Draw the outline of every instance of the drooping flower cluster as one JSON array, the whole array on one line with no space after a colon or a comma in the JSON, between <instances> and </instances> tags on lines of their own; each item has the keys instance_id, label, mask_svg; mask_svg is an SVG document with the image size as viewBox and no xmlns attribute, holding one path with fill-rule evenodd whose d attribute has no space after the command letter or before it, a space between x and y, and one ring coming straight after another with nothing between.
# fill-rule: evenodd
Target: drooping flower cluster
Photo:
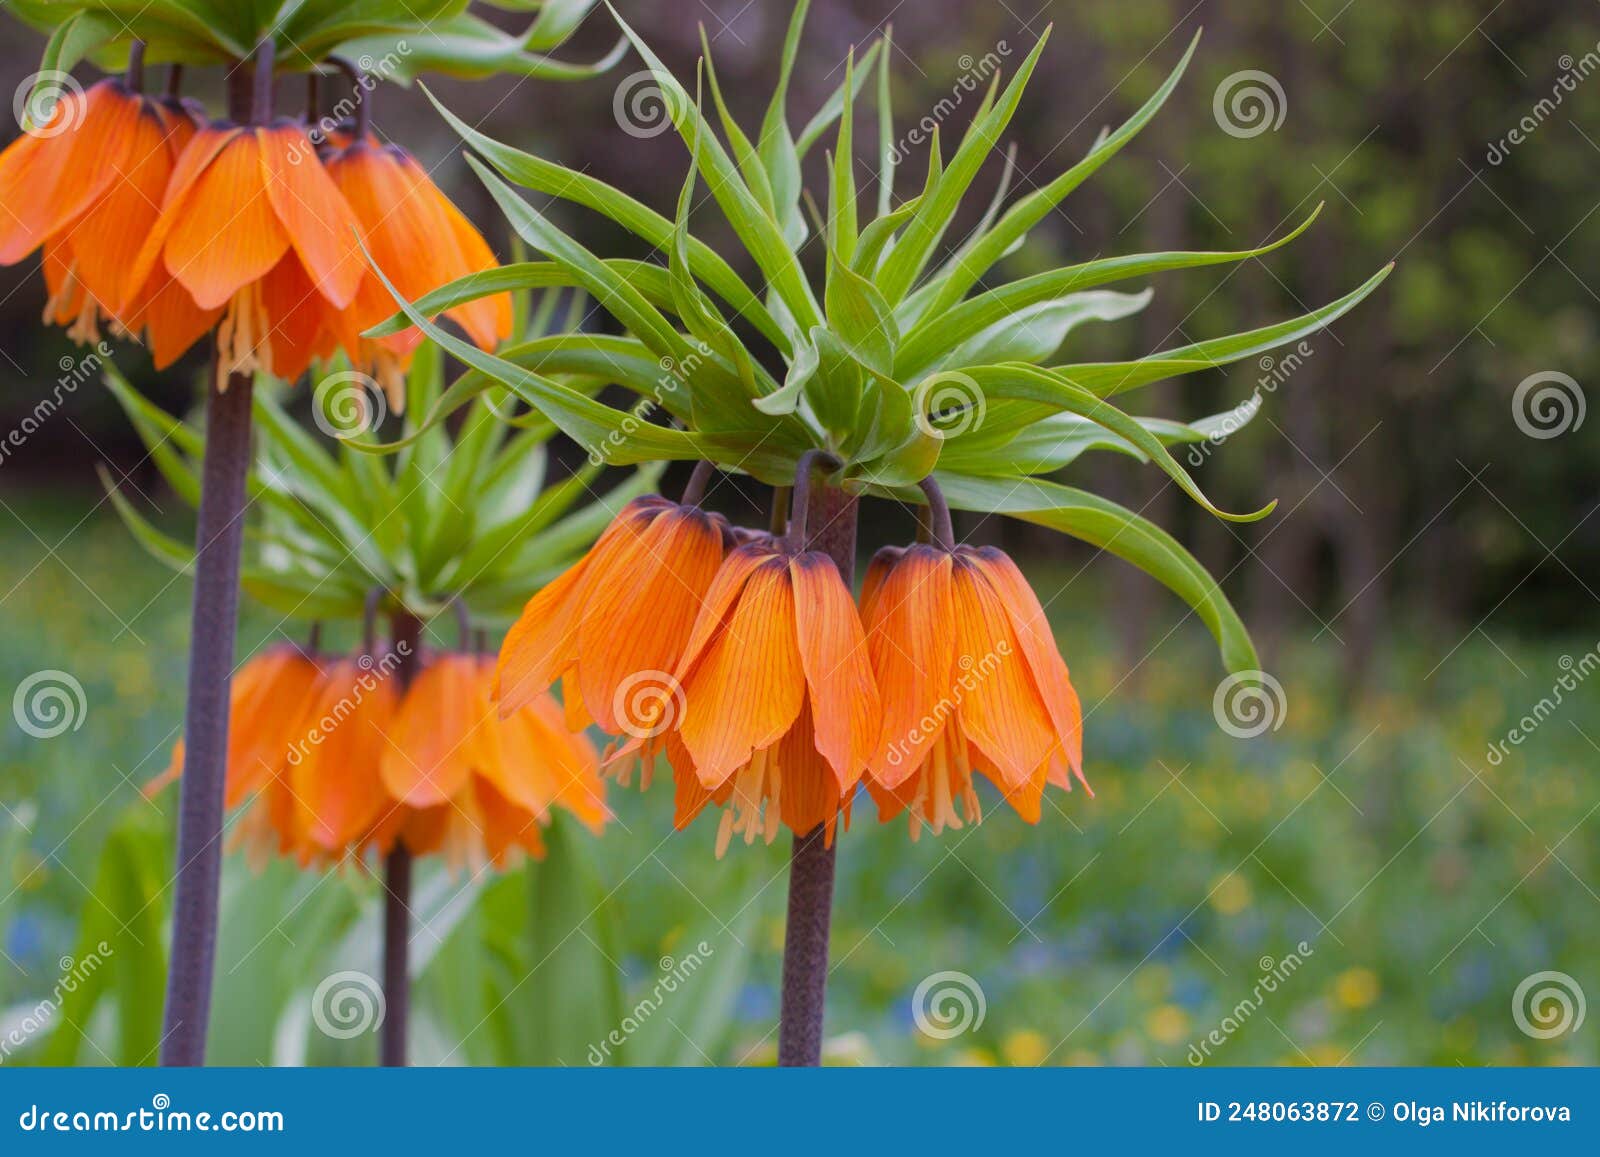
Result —
<instances>
[{"instance_id":1,"label":"drooping flower cluster","mask_svg":"<svg viewBox=\"0 0 1600 1157\"><path fill-rule=\"evenodd\" d=\"M559 706L550 695L535 696L503 719L490 700L494 661L467 653L426 653L414 680L402 691L396 654L381 658L313 656L287 644L271 648L247 662L233 679L225 805L242 809L237 836L257 862L275 853L308 865L389 853L401 845L417 856L442 853L452 866L506 865L525 853L539 858L545 849L540 830L560 807L597 832L608 818L597 754L586 738L567 729ZM153 788L177 778L183 770L182 742Z\"/></svg>"},{"instance_id":2,"label":"drooping flower cluster","mask_svg":"<svg viewBox=\"0 0 1600 1157\"><path fill-rule=\"evenodd\" d=\"M594 722L622 740L607 754L607 770L624 781L638 760L646 787L658 756L665 755L676 778L676 825L683 828L710 804L725 808L716 840L719 857L735 835L772 842L782 825L801 835L820 826L831 843L841 814L848 825L853 795L863 781L886 821L909 811L911 836L980 819L974 773L980 773L1029 823L1039 820L1044 785L1066 788L1081 777L1081 708L1038 600L1010 558L994 548L926 544L880 551L866 574L859 611L832 557L795 539L730 529L719 517L654 496L630 502L583 560L534 596L502 648L495 691L502 712L513 712L560 679L570 726Z\"/></svg>"},{"instance_id":3,"label":"drooping flower cluster","mask_svg":"<svg viewBox=\"0 0 1600 1157\"><path fill-rule=\"evenodd\" d=\"M171 364L214 327L217 333L219 386L229 373L264 371L289 382L340 350L384 385L396 410L404 405L403 373L421 336L414 330L373 342L360 335L395 311L392 297L369 267L361 245L410 300L461 276L497 265L483 238L408 155L367 135L340 134L320 152L301 123L284 118L262 126L210 121L194 102L144 96L120 79L105 79L85 91L63 94L47 122L32 128L0 154L0 264L14 264L41 247L50 299L44 316L80 341L96 341L102 324L148 343L157 369ZM490 350L512 330L510 298L485 297L447 311L480 347Z\"/></svg>"}]
</instances>

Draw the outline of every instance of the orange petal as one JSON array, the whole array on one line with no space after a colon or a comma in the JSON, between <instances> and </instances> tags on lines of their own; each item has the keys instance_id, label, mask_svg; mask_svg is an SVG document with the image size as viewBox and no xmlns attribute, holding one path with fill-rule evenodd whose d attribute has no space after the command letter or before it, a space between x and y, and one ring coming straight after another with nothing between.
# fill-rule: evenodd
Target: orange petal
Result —
<instances>
[{"instance_id":1,"label":"orange petal","mask_svg":"<svg viewBox=\"0 0 1600 1157\"><path fill-rule=\"evenodd\" d=\"M352 302L367 270L358 241L358 225L348 203L325 171L301 125L282 123L271 128L257 128L254 135L259 143L262 179L276 216L317 291L335 307L342 309ZM427 238L415 238L416 245L427 246Z\"/></svg>"},{"instance_id":2,"label":"orange petal","mask_svg":"<svg viewBox=\"0 0 1600 1157\"><path fill-rule=\"evenodd\" d=\"M978 549L962 548L961 554L971 557L998 594L1015 629L1017 642L1042 700L1074 770L1082 777L1082 719L1080 702L1042 607L1034 591L1010 557L993 546Z\"/></svg>"},{"instance_id":3,"label":"orange petal","mask_svg":"<svg viewBox=\"0 0 1600 1157\"><path fill-rule=\"evenodd\" d=\"M833 561L821 552L807 552L790 560L789 573L793 587L797 636L815 727L815 748L832 768L841 792L854 786L865 769L882 726L882 709L861 622L854 602Z\"/></svg>"},{"instance_id":4,"label":"orange petal","mask_svg":"<svg viewBox=\"0 0 1600 1157\"><path fill-rule=\"evenodd\" d=\"M377 767L393 724L397 696L394 682L351 659L331 664L311 707L305 754L291 753L288 780L299 810L296 824L306 843L336 853L368 831L394 806L386 793Z\"/></svg>"},{"instance_id":5,"label":"orange petal","mask_svg":"<svg viewBox=\"0 0 1600 1157\"><path fill-rule=\"evenodd\" d=\"M951 568L957 662L952 673L952 691L959 694L959 719L973 745L992 760L1006 786L1015 786L1029 779L1057 744L1054 728L1030 676L1000 596L970 559L957 555Z\"/></svg>"},{"instance_id":6,"label":"orange petal","mask_svg":"<svg viewBox=\"0 0 1600 1157\"><path fill-rule=\"evenodd\" d=\"M683 685L685 704L680 732L704 785L717 786L750 761L753 752L775 744L792 727L804 701L805 681L796 635L794 595L785 558L774 555L756 565L724 627L707 647Z\"/></svg>"},{"instance_id":7,"label":"orange petal","mask_svg":"<svg viewBox=\"0 0 1600 1157\"><path fill-rule=\"evenodd\" d=\"M597 724L606 732L635 734L657 727L656 717L644 718L657 708L670 712L675 686L672 673L681 659L698 612L723 560L722 532L709 516L697 510L667 509L657 516L639 536L637 549L604 570L597 569L578 633L578 680L584 704Z\"/></svg>"},{"instance_id":8,"label":"orange petal","mask_svg":"<svg viewBox=\"0 0 1600 1157\"><path fill-rule=\"evenodd\" d=\"M49 123L13 142L0 157L0 265L15 264L82 213L116 180L125 161L142 102L128 93L118 80L104 80L81 95L71 93L61 98Z\"/></svg>"},{"instance_id":9,"label":"orange petal","mask_svg":"<svg viewBox=\"0 0 1600 1157\"><path fill-rule=\"evenodd\" d=\"M200 309L223 307L242 289L262 279L290 249L290 236L280 224L262 175L261 147L257 135L242 132L229 139L199 176L178 211L164 207L163 219L175 215L163 252L168 270L191 294ZM200 135L184 156L206 146L206 134Z\"/></svg>"},{"instance_id":10,"label":"orange petal","mask_svg":"<svg viewBox=\"0 0 1600 1157\"><path fill-rule=\"evenodd\" d=\"M883 576L866 611L868 652L882 697L882 724L873 753L872 774L880 783L892 788L904 781L928 756L929 745L937 740L955 708L952 679L955 656L955 643L951 586L951 555L933 546L914 546L904 551Z\"/></svg>"},{"instance_id":11,"label":"orange petal","mask_svg":"<svg viewBox=\"0 0 1600 1157\"><path fill-rule=\"evenodd\" d=\"M174 163L168 144L169 128L149 104L132 120L124 158L109 164L116 170L114 179L94 204L66 228L63 235L70 237L77 262L77 274L90 294L113 314L121 304L124 279L143 242L154 227Z\"/></svg>"},{"instance_id":12,"label":"orange petal","mask_svg":"<svg viewBox=\"0 0 1600 1157\"><path fill-rule=\"evenodd\" d=\"M747 581L757 568L776 557L769 544L751 543L736 549L727 555L704 599L675 674L680 684L684 683L709 646L726 627L727 620L744 591Z\"/></svg>"},{"instance_id":13,"label":"orange petal","mask_svg":"<svg viewBox=\"0 0 1600 1157\"><path fill-rule=\"evenodd\" d=\"M808 702L802 710L794 726L779 744L777 756L781 786L778 802L782 822L798 835L806 834L820 825L832 825L840 809L843 792L853 791L853 782L842 789L837 772L819 751L820 733L819 719Z\"/></svg>"},{"instance_id":14,"label":"orange petal","mask_svg":"<svg viewBox=\"0 0 1600 1157\"><path fill-rule=\"evenodd\" d=\"M332 352L323 341L325 317L329 308L325 299L313 287L296 255L288 252L262 280L260 288L262 308L268 323L269 372L283 381L292 382L305 373L314 359Z\"/></svg>"},{"instance_id":15,"label":"orange petal","mask_svg":"<svg viewBox=\"0 0 1600 1157\"><path fill-rule=\"evenodd\" d=\"M498 735L479 689L474 660L469 655L441 655L428 664L409 686L380 760L383 784L394 799L417 809L438 805L458 797L468 784L471 773L499 764Z\"/></svg>"},{"instance_id":16,"label":"orange petal","mask_svg":"<svg viewBox=\"0 0 1600 1157\"><path fill-rule=\"evenodd\" d=\"M165 271L166 266L162 256L168 238L185 213L188 201L197 184L215 159L242 131L236 127L206 126L199 130L177 156L175 166L161 204L161 211L154 227L143 242L123 284L123 302L132 302L142 294L158 270Z\"/></svg>"}]
</instances>

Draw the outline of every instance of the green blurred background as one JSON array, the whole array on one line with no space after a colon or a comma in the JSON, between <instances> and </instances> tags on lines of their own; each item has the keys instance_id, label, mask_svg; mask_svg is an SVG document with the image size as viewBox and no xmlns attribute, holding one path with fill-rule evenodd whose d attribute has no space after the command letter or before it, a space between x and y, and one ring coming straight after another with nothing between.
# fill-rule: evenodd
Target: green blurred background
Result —
<instances>
[{"instance_id":1,"label":"green blurred background","mask_svg":"<svg viewBox=\"0 0 1600 1157\"><path fill-rule=\"evenodd\" d=\"M1074 335L1074 360L1132 356L1286 317L1330 300L1391 259L1398 270L1373 299L1313 341L1251 427L1207 459L1198 476L1222 507L1282 501L1271 520L1241 529L1206 519L1158 475L1112 454L1086 457L1070 473L1179 533L1236 599L1285 695L1281 729L1235 739L1212 716L1221 671L1209 639L1182 604L1120 563L1038 530L969 518L957 530L1016 552L1048 605L1087 710L1087 770L1098 795L1062 797L1036 829L997 809L982 826L915 843L862 808L843 840L830 988L830 1054L843 1062L1180 1064L1233 1014L1206 1063L1537 1064L1600 1061L1594 1019L1546 1039L1520 1028L1514 997L1525 978L1555 970L1567 992L1600 994L1600 690L1577 679L1600 644L1600 486L1594 422L1533 439L1513 419L1516 386L1538 372L1595 382L1600 23L1579 0L1244 3L817 0L791 106L804 116L839 82L845 52L893 21L901 122L946 99L970 62L1004 46L1015 61L1052 20L1053 40L1012 131L1024 191L1070 164L1150 93L1203 23L1201 51L1175 98L1134 144L1029 238L1008 272L1116 252L1254 246L1327 201L1319 224L1293 247L1230 272L1166 275L1137 320ZM107 941L109 959L3 1062L150 1063L158 1034L173 797L143 800L137 788L164 766L181 717L189 587L137 551L103 500L93 469L103 463L175 534L188 526L107 394L88 384L0 465L0 691L45 668L69 672L85 689L78 729L40 740L7 722L0 764L0 1041ZM618 824L601 840L558 830L547 865L495 876L424 879L416 1060L452 1063L593 1063L759 1063L772 1059L786 846L712 854L713 820L671 836L667 790L645 795L617 793ZM228 865L213 1057L220 1062L370 1061L372 1036L331 1037L312 1016L318 983L347 970L376 972L376 882L357 874L253 873L235 857ZM671 213L685 154L671 135L639 141L617 128L613 102L635 59L578 86L443 83L445 101L494 135L590 172ZM772 0L622 5L681 75L691 75L703 20L723 83L755 117L765 102L789 5ZM73 351L37 321L44 293L34 263L0 271L0 430L17 429ZM383 93L376 115L491 232L500 227L443 126L415 94ZM1144 409L1192 417L1237 404L1274 368L1249 364L1153 388ZM1266 71L1284 93L1279 127L1243 138L1222 131L1213 100L1240 70ZM117 365L175 411L194 403L197 364L155 381L139 352L118 346ZM594 249L634 256L638 245L561 205L550 210ZM0 50L8 85L36 68L38 41L17 33ZM251 650L286 630L277 617L248 608L240 645ZM1238 1007L1292 954L1298 968L1243 1016ZM613 34L597 15L568 51L603 52ZM905 537L903 515L869 519L868 538ZM1527 715L1536 725L1503 759L1487 755ZM757 494L722 492L728 514L749 520ZM693 960L692 975L656 1005L660 983ZM1526 117L1536 125L1522 143L1496 147Z\"/></svg>"}]
</instances>

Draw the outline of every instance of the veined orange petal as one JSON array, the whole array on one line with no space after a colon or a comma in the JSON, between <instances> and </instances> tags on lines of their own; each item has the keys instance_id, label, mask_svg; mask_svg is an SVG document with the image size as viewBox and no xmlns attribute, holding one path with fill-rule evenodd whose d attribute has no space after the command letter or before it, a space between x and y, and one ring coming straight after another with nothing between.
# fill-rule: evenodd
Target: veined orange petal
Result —
<instances>
[{"instance_id":1,"label":"veined orange petal","mask_svg":"<svg viewBox=\"0 0 1600 1157\"><path fill-rule=\"evenodd\" d=\"M735 549L726 556L705 596L674 675L682 685L711 644L726 627L727 621L744 592L748 580L755 570L776 557L770 545L763 543L750 543Z\"/></svg>"},{"instance_id":2,"label":"veined orange petal","mask_svg":"<svg viewBox=\"0 0 1600 1157\"><path fill-rule=\"evenodd\" d=\"M116 176L84 213L61 231L72 242L78 276L87 290L109 312L114 313L120 304L122 287L127 271L157 219L174 162L168 143L169 129L151 105L142 106L127 128L128 139L119 158L106 161Z\"/></svg>"},{"instance_id":3,"label":"veined orange petal","mask_svg":"<svg viewBox=\"0 0 1600 1157\"><path fill-rule=\"evenodd\" d=\"M343 195L326 173L301 125L281 122L273 127L253 130L260 147L261 179L276 217L316 290L336 308L344 309L352 302L367 270L358 240L358 223Z\"/></svg>"},{"instance_id":4,"label":"veined orange petal","mask_svg":"<svg viewBox=\"0 0 1600 1157\"><path fill-rule=\"evenodd\" d=\"M306 737L312 705L321 685L322 673L319 665L292 646L273 648L247 662L233 678L230 714L230 737L225 806L233 808L287 770L290 760Z\"/></svg>"},{"instance_id":5,"label":"veined orange petal","mask_svg":"<svg viewBox=\"0 0 1600 1157\"><path fill-rule=\"evenodd\" d=\"M633 545L641 528L660 511L660 503L637 498L623 509L583 558L532 597L502 643L494 690L502 716L508 715L547 690L575 662L578 626L589 591L588 582L593 574L602 573L619 548Z\"/></svg>"},{"instance_id":6,"label":"veined orange petal","mask_svg":"<svg viewBox=\"0 0 1600 1157\"><path fill-rule=\"evenodd\" d=\"M865 770L882 724L882 706L857 608L832 559L819 552L805 552L789 560L789 575L793 590L797 637L815 729L814 746L832 769L840 792L853 788Z\"/></svg>"},{"instance_id":7,"label":"veined orange petal","mask_svg":"<svg viewBox=\"0 0 1600 1157\"><path fill-rule=\"evenodd\" d=\"M326 339L325 321L330 307L312 285L296 255L288 252L262 280L260 287L261 303L268 325L266 344L269 353L268 370L282 381L293 382L306 372L314 359L332 354L331 344Z\"/></svg>"},{"instance_id":8,"label":"veined orange petal","mask_svg":"<svg viewBox=\"0 0 1600 1157\"><path fill-rule=\"evenodd\" d=\"M795 601L785 558L773 554L754 567L724 627L700 656L682 685L685 704L680 732L704 785L717 786L750 761L753 754L776 743L793 724L805 699L805 681L796 634Z\"/></svg>"},{"instance_id":9,"label":"veined orange petal","mask_svg":"<svg viewBox=\"0 0 1600 1157\"><path fill-rule=\"evenodd\" d=\"M1082 778L1082 726L1081 705L1043 609L1034 591L1011 558L995 547L963 548L959 552L971 558L996 591L1015 629L1018 644L1039 694L1075 772Z\"/></svg>"},{"instance_id":10,"label":"veined orange petal","mask_svg":"<svg viewBox=\"0 0 1600 1157\"><path fill-rule=\"evenodd\" d=\"M868 651L882 698L882 723L872 755L872 776L890 789L904 781L927 756L927 745L936 741L956 708L953 680L956 652L950 553L924 544L903 551L889 563L870 600L863 603Z\"/></svg>"},{"instance_id":11,"label":"veined orange petal","mask_svg":"<svg viewBox=\"0 0 1600 1157\"><path fill-rule=\"evenodd\" d=\"M776 755L780 787L777 803L782 823L798 835L804 835L820 825L826 827L826 841L831 843L834 827L843 799L854 790L855 778L841 788L837 771L818 749L820 731L818 715L809 702L802 710L795 724L780 742Z\"/></svg>"},{"instance_id":12,"label":"veined orange petal","mask_svg":"<svg viewBox=\"0 0 1600 1157\"><path fill-rule=\"evenodd\" d=\"M419 194L430 189L448 223L457 253L455 270L449 280L498 266L498 262L482 235L456 206L436 188L424 172L411 160L411 166L418 180ZM510 294L502 293L463 304L447 311L446 316L457 322L480 348L490 350L510 335L512 326L512 303Z\"/></svg>"},{"instance_id":13,"label":"veined orange petal","mask_svg":"<svg viewBox=\"0 0 1600 1157\"><path fill-rule=\"evenodd\" d=\"M673 697L672 674L684 652L692 627L723 558L723 535L714 521L699 510L672 508L662 511L639 536L638 547L625 561L621 556L603 577L598 570L577 633L577 674L583 702L600 729L614 734L652 729L654 722L639 716Z\"/></svg>"},{"instance_id":14,"label":"veined orange petal","mask_svg":"<svg viewBox=\"0 0 1600 1157\"><path fill-rule=\"evenodd\" d=\"M139 298L158 269L166 270L163 252L171 232L181 220L191 194L214 160L243 131L237 127L217 125L201 127L179 154L161 204L161 211L153 228L143 242L123 284L122 302L131 303Z\"/></svg>"},{"instance_id":15,"label":"veined orange petal","mask_svg":"<svg viewBox=\"0 0 1600 1157\"><path fill-rule=\"evenodd\" d=\"M15 264L76 218L115 181L127 155L133 128L143 103L127 91L119 80L109 79L97 83L81 96L73 92L60 99L50 122L12 143L0 158L0 265Z\"/></svg>"},{"instance_id":16,"label":"veined orange petal","mask_svg":"<svg viewBox=\"0 0 1600 1157\"><path fill-rule=\"evenodd\" d=\"M199 308L212 309L226 305L239 291L263 278L290 249L290 236L280 222L263 178L262 149L258 135L242 131L230 138L196 180L179 209L163 209L163 219L173 213L176 217L165 240L164 257L169 272L190 292ZM207 146L207 133L200 134L185 155Z\"/></svg>"},{"instance_id":17,"label":"veined orange petal","mask_svg":"<svg viewBox=\"0 0 1600 1157\"><path fill-rule=\"evenodd\" d=\"M1001 598L972 561L957 554L952 564L952 587L957 661L952 676L960 698L958 710L963 728L973 744L994 763L1004 784L1010 787L1028 780L1057 744L1056 732L1031 679Z\"/></svg>"},{"instance_id":18,"label":"veined orange petal","mask_svg":"<svg viewBox=\"0 0 1600 1157\"><path fill-rule=\"evenodd\" d=\"M150 348L154 367L158 370L167 368L213 328L223 313L223 309L201 310L188 292L161 266L153 272L140 299L132 307L129 329L143 329Z\"/></svg>"}]
</instances>

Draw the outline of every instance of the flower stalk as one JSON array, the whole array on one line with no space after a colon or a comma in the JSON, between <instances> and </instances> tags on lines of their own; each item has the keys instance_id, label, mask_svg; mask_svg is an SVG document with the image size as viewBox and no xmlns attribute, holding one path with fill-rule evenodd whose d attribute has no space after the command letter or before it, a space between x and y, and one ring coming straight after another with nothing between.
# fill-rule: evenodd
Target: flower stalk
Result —
<instances>
[{"instance_id":1,"label":"flower stalk","mask_svg":"<svg viewBox=\"0 0 1600 1157\"><path fill-rule=\"evenodd\" d=\"M795 836L792 846L783 961L778 1054L780 1067L816 1067L821 1063L836 848L822 824ZM792 543L804 549L822 550L834 561L847 588L853 581L857 537L858 499L840 488L826 486L825 473L837 468L838 462L825 453L813 451L803 455L798 466L788 533Z\"/></svg>"},{"instance_id":2,"label":"flower stalk","mask_svg":"<svg viewBox=\"0 0 1600 1157\"><path fill-rule=\"evenodd\" d=\"M401 838L385 860L385 904L383 962L383 989L386 1001L386 1013L380 1036L380 1064L385 1067L404 1067L407 1063L410 994L409 973L409 933L413 867L412 853ZM422 625L418 617L402 609L391 616L391 642L398 660L394 674L402 695L408 689L419 667Z\"/></svg>"},{"instance_id":3,"label":"flower stalk","mask_svg":"<svg viewBox=\"0 0 1600 1157\"><path fill-rule=\"evenodd\" d=\"M197 524L189 666L185 718L185 766L181 782L171 956L165 999L161 1062L165 1066L197 1066L204 1063L216 951L231 683L237 627L247 474L250 458L253 377L247 373L218 378L207 392L205 414L206 436ZM254 59L254 70L241 62L230 79L230 103L233 112L263 124L271 119L273 47L264 40Z\"/></svg>"}]
</instances>

